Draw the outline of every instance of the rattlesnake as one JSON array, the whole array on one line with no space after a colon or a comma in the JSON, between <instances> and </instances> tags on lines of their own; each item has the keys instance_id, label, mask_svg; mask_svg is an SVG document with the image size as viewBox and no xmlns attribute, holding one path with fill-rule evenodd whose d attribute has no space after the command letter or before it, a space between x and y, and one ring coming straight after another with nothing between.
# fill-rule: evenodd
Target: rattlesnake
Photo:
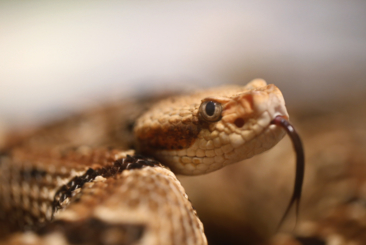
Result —
<instances>
[{"instance_id":1,"label":"rattlesnake","mask_svg":"<svg viewBox=\"0 0 366 245\"><path fill-rule=\"evenodd\" d=\"M203 91L187 96L175 96L156 103L135 122L134 129L136 151L144 156L138 154L133 150L124 151L130 144L128 139L122 137L108 137L108 125L103 124L100 115L82 120L75 124L64 122L46 127L20 139L14 140L3 149L0 165L0 190L1 204L0 219L8 222L6 226L10 232L17 230L33 230L33 232L20 235L13 235L7 242L30 244L45 244L57 242L64 244L207 244L203 228L182 187L174 174L196 175L211 172L228 165L261 153L271 148L283 138L285 132L272 121L277 117L288 118L283 97L279 89L273 85L267 85L263 80L257 79L243 87L229 86ZM302 178L295 186L295 191L289 207L300 197ZM112 109L110 119L114 120L113 125L121 124Z\"/></svg>"}]
</instances>

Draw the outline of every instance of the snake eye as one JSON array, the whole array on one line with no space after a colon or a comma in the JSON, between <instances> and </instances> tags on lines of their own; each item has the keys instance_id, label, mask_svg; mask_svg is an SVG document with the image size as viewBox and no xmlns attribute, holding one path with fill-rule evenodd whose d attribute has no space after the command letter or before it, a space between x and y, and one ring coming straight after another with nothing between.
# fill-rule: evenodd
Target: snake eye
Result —
<instances>
[{"instance_id":1,"label":"snake eye","mask_svg":"<svg viewBox=\"0 0 366 245\"><path fill-rule=\"evenodd\" d=\"M213 101L205 101L200 105L199 112L203 120L204 119L205 121L214 122L220 120L221 116L222 108L221 104Z\"/></svg>"}]
</instances>

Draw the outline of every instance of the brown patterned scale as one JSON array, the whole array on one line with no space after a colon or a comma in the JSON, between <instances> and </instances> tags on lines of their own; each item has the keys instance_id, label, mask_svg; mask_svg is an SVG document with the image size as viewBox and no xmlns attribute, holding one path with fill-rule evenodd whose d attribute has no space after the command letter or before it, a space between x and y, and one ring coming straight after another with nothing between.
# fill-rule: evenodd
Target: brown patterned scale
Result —
<instances>
[{"instance_id":1,"label":"brown patterned scale","mask_svg":"<svg viewBox=\"0 0 366 245\"><path fill-rule=\"evenodd\" d=\"M278 143L285 134L283 127L291 137L298 155L294 193L282 221L294 203L299 202L302 186L304 164L301 141L288 120L288 116L281 91L275 85L267 85L264 80L257 79L244 86L228 86L196 92L190 95L171 97L153 105L145 112L130 102L123 105L116 105L79 115L40 129L25 137L14 137L4 149L0 161L0 216L2 233L29 230L33 233L14 235L7 242L18 244L48 244L57 241L61 244L207 244L202 224L192 207L183 188L174 174L196 175L207 173L266 151ZM132 145L139 154L132 150L126 151Z\"/></svg>"},{"instance_id":2,"label":"brown patterned scale","mask_svg":"<svg viewBox=\"0 0 366 245\"><path fill-rule=\"evenodd\" d=\"M168 244L175 240L179 244L206 244L206 239L203 232L203 227L185 194L184 189L171 171L167 169L155 160L136 155L132 151L126 152L110 149L89 149L82 147L78 149L73 149L64 154L58 159L52 158L52 165L43 165L51 159L37 155L32 157L28 152L17 152L17 157L7 156L2 156L0 168L1 192L1 218L10 222L8 226L8 230L26 230L32 228L36 233L12 237L14 243L18 238L20 243L27 243L30 238L33 244L47 244L50 238L57 235L62 230L64 244L131 244L138 241L142 244ZM50 226L45 226L50 220L55 220ZM99 231L95 235L92 231Z\"/></svg>"}]
</instances>

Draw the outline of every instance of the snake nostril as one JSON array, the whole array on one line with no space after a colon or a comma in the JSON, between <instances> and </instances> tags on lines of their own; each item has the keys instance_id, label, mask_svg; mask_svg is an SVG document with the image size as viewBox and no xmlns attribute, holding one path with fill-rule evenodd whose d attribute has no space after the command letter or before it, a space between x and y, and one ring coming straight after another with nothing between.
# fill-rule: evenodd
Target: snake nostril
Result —
<instances>
[{"instance_id":1,"label":"snake nostril","mask_svg":"<svg viewBox=\"0 0 366 245\"><path fill-rule=\"evenodd\" d=\"M243 118L237 118L236 120L235 118L234 124L239 128L243 126L245 122Z\"/></svg>"}]
</instances>

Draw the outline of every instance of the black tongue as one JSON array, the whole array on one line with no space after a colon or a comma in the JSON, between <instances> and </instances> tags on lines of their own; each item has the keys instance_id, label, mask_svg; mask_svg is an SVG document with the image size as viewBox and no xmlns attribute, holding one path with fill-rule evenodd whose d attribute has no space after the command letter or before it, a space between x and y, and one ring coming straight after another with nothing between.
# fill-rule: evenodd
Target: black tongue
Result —
<instances>
[{"instance_id":1,"label":"black tongue","mask_svg":"<svg viewBox=\"0 0 366 245\"><path fill-rule=\"evenodd\" d=\"M294 204L296 203L296 222L299 215L299 207L302 190L304 175L304 166L305 168L304 159L304 152L302 142L299 136L294 128L286 118L282 116L278 116L272 120L271 124L274 124L284 129L291 139L296 155L296 174L293 193L287 208L278 225L277 230L281 227L289 212Z\"/></svg>"}]
</instances>

